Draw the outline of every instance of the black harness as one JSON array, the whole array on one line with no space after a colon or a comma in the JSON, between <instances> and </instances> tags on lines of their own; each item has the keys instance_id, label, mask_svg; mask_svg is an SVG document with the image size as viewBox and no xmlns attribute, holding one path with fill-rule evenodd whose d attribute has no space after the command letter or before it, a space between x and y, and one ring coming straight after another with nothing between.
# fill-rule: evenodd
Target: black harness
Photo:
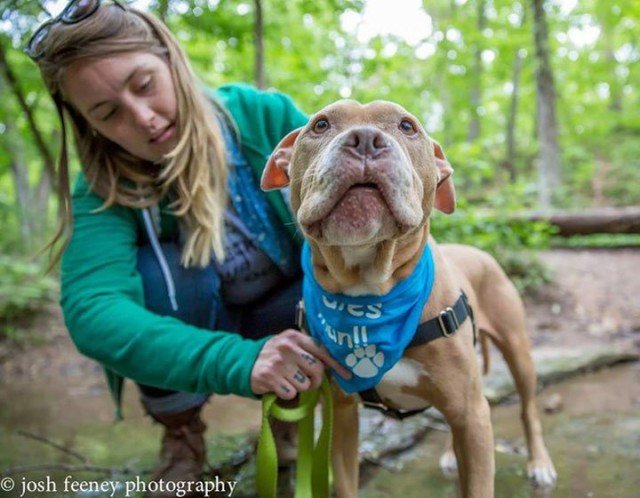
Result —
<instances>
[{"instance_id":1,"label":"black harness","mask_svg":"<svg viewBox=\"0 0 640 498\"><path fill-rule=\"evenodd\" d=\"M472 308L465 293L462 290L460 296L454 304L442 311L435 317L419 325L412 340L407 347L407 349L425 344L442 337L449 337L457 331L469 316L473 329L474 346L477 338L475 321ZM425 411L431 406L412 410L403 410L390 407L386 405L374 387L357 393L366 407L373 408L392 418L400 420ZM308 330L303 301L300 300L297 307L296 318L296 323L300 330Z\"/></svg>"}]
</instances>

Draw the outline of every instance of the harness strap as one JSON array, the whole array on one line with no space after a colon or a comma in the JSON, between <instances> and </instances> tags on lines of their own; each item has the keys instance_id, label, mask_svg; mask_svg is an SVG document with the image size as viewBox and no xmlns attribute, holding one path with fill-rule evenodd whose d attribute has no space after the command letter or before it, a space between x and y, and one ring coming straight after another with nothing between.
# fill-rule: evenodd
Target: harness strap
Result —
<instances>
[{"instance_id":1,"label":"harness strap","mask_svg":"<svg viewBox=\"0 0 640 498\"><path fill-rule=\"evenodd\" d=\"M474 334L474 346L476 342L476 331L475 322L472 309L465 293L461 290L461 295L452 307L448 307L442 311L435 317L419 325L413 338L407 347L409 348L421 345L432 341L442 337L448 337L455 333L465 321L467 317L471 318Z\"/></svg>"},{"instance_id":2,"label":"harness strap","mask_svg":"<svg viewBox=\"0 0 640 498\"><path fill-rule=\"evenodd\" d=\"M375 387L371 388L357 393L360 397L364 406L370 408L377 410L385 415L397 420L402 420L408 417L421 413L431 407L429 406L423 408L408 410L403 410L390 407L386 405L378 393Z\"/></svg>"}]
</instances>

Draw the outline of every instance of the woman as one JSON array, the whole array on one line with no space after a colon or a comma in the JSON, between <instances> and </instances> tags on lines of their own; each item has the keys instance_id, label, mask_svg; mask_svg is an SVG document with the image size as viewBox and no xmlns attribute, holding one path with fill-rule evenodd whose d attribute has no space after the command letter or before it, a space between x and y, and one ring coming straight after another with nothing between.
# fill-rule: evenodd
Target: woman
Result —
<instances>
[{"instance_id":1,"label":"woman","mask_svg":"<svg viewBox=\"0 0 640 498\"><path fill-rule=\"evenodd\" d=\"M295 225L280 193L260 193L257 178L271 150L287 132L306 123L306 118L285 95L257 91L237 84L210 91L198 85L185 55L165 26L152 16L114 2L101 4L100 0L72 0L59 16L38 29L27 46L57 107L62 127L59 172L59 199L63 222L55 239L65 241L61 267L61 302L67 327L78 350L102 363L119 407L123 376L138 382L146 411L165 427L161 463L152 480L198 480L205 454L200 409L210 393L232 393L251 397L272 391L288 401L301 392L319 385L325 363L348 376L313 340L293 330L294 307L300 295L298 246L294 239ZM65 127L71 124L82 171L70 196Z\"/></svg>"}]
</instances>

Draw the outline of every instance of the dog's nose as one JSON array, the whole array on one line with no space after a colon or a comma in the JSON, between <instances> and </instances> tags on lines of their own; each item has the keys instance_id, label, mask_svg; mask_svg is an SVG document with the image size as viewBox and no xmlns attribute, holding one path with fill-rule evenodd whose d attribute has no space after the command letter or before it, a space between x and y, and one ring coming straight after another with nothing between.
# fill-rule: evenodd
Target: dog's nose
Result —
<instances>
[{"instance_id":1,"label":"dog's nose","mask_svg":"<svg viewBox=\"0 0 640 498\"><path fill-rule=\"evenodd\" d=\"M389 147L389 143L381 130L373 127L362 127L350 131L344 141L344 146L348 148L358 155L363 157L368 156L374 158L381 154Z\"/></svg>"}]
</instances>

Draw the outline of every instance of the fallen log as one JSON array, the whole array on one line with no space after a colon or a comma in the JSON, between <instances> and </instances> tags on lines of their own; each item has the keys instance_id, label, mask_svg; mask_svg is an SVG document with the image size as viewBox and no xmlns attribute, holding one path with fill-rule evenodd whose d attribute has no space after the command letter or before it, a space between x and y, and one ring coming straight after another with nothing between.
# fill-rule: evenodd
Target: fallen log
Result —
<instances>
[{"instance_id":1,"label":"fallen log","mask_svg":"<svg viewBox=\"0 0 640 498\"><path fill-rule=\"evenodd\" d=\"M559 228L558 235L568 237L575 235L586 235L598 233L618 234L627 233L640 234L640 207L627 207L623 208L602 208L579 211L536 211L519 213L514 218L529 221L546 221Z\"/></svg>"}]
</instances>

